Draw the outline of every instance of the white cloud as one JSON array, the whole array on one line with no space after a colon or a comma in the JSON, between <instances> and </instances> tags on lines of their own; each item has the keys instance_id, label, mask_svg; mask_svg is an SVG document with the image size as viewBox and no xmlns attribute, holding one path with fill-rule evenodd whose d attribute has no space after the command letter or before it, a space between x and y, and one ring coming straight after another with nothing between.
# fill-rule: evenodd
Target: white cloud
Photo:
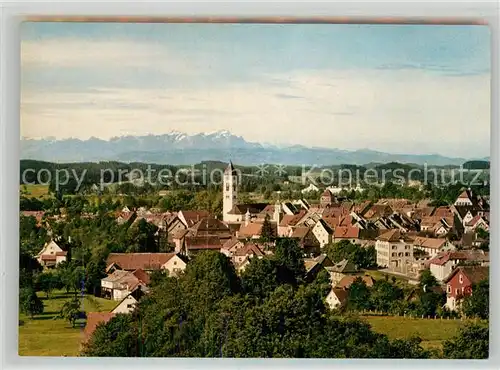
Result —
<instances>
[{"instance_id":1,"label":"white cloud","mask_svg":"<svg viewBox=\"0 0 500 370\"><path fill-rule=\"evenodd\" d=\"M163 44L151 42L138 42L126 40L119 41L93 40L85 40L73 38L65 38L61 39L51 39L21 42L21 68L47 67L54 68L76 68L81 67L90 69L107 67L117 69L124 67L149 68L154 70L187 74L192 74L196 72L196 66L186 57L168 49Z\"/></svg>"},{"instance_id":2,"label":"white cloud","mask_svg":"<svg viewBox=\"0 0 500 370\"><path fill-rule=\"evenodd\" d=\"M22 94L21 135L31 137L73 137L86 138L92 136L104 138L129 134L159 134L174 130L190 133L227 129L252 141L291 143L348 149L368 148L390 152L417 153L435 152L450 155L465 156L488 155L490 127L490 75L453 77L434 75L420 71L358 71L305 71L283 76L267 76L271 79L287 81L286 85L269 84L265 81L223 85L218 88L205 90L188 88L171 90L135 89L98 89L94 92L68 93L40 90L24 90Z\"/></svg>"}]
</instances>

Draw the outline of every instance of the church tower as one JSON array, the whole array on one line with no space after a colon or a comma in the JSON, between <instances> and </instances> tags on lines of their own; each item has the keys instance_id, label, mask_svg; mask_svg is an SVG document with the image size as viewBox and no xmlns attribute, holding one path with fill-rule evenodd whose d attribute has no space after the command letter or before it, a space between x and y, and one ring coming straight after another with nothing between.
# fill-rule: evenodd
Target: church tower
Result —
<instances>
[{"instance_id":1,"label":"church tower","mask_svg":"<svg viewBox=\"0 0 500 370\"><path fill-rule=\"evenodd\" d=\"M237 188L238 184L237 173L233 166L232 162L230 161L228 166L225 170L223 178L223 221L232 221L228 213L233 207L237 201Z\"/></svg>"}]
</instances>

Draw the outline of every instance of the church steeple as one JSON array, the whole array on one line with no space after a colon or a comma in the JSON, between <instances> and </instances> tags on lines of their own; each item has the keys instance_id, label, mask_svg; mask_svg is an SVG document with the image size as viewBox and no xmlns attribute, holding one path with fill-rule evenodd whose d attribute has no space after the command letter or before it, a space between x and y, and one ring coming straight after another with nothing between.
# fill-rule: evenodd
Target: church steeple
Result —
<instances>
[{"instance_id":1,"label":"church steeple","mask_svg":"<svg viewBox=\"0 0 500 370\"><path fill-rule=\"evenodd\" d=\"M237 201L237 189L238 183L237 172L234 168L231 160L224 172L223 179L223 221L232 221L230 216L228 214L236 203Z\"/></svg>"}]
</instances>

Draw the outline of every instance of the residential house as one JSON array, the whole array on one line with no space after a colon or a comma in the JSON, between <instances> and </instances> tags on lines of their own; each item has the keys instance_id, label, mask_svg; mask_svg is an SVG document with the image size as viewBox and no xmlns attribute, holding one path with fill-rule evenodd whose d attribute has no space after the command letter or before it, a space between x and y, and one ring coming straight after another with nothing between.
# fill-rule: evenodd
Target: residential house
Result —
<instances>
[{"instance_id":1,"label":"residential house","mask_svg":"<svg viewBox=\"0 0 500 370\"><path fill-rule=\"evenodd\" d=\"M127 314L133 312L138 302L146 293L143 289L136 289L129 294L118 303L110 312L114 314Z\"/></svg>"},{"instance_id":2,"label":"residential house","mask_svg":"<svg viewBox=\"0 0 500 370\"><path fill-rule=\"evenodd\" d=\"M477 215L473 217L470 221L466 222L464 226L464 231L467 232L474 232L479 229L481 229L485 231L489 231L489 222L482 216L478 214Z\"/></svg>"},{"instance_id":3,"label":"residential house","mask_svg":"<svg viewBox=\"0 0 500 370\"><path fill-rule=\"evenodd\" d=\"M148 272L156 270L167 270L170 276L175 276L186 268L187 259L186 258L177 253L110 253L107 259L107 267L106 272L111 273L117 270L122 270L131 272L139 269Z\"/></svg>"},{"instance_id":4,"label":"residential house","mask_svg":"<svg viewBox=\"0 0 500 370\"><path fill-rule=\"evenodd\" d=\"M360 230L359 228L351 226L339 226L335 228L335 229L333 237L333 242L336 243L343 240L347 240L353 243L357 243L359 242Z\"/></svg>"},{"instance_id":5,"label":"residential house","mask_svg":"<svg viewBox=\"0 0 500 370\"><path fill-rule=\"evenodd\" d=\"M233 256L233 263L236 265L240 265L244 260L254 258L252 257L262 258L265 254L259 245L254 243L247 243L244 247L237 250L236 251Z\"/></svg>"},{"instance_id":6,"label":"residential house","mask_svg":"<svg viewBox=\"0 0 500 370\"><path fill-rule=\"evenodd\" d=\"M473 220L476 215L478 215L478 212L473 207L469 206L454 206L454 210L457 217L460 222L462 227L465 228L466 225Z\"/></svg>"},{"instance_id":7,"label":"residential house","mask_svg":"<svg viewBox=\"0 0 500 370\"><path fill-rule=\"evenodd\" d=\"M460 306L460 300L464 297L472 294L473 285L489 278L489 266L459 266L451 272L444 280L447 296L446 307L450 310L458 310Z\"/></svg>"},{"instance_id":8,"label":"residential house","mask_svg":"<svg viewBox=\"0 0 500 370\"><path fill-rule=\"evenodd\" d=\"M186 228L190 228L202 219L205 218L210 217L210 215L208 211L188 211L182 210L177 213L177 216L181 222L185 225Z\"/></svg>"},{"instance_id":9,"label":"residential house","mask_svg":"<svg viewBox=\"0 0 500 370\"><path fill-rule=\"evenodd\" d=\"M278 225L278 237L289 237L293 231L293 228L298 224L300 220L304 218L308 211L304 210L300 210L298 214L294 215L286 215L288 214L283 215L281 222Z\"/></svg>"},{"instance_id":10,"label":"residential house","mask_svg":"<svg viewBox=\"0 0 500 370\"><path fill-rule=\"evenodd\" d=\"M326 298L326 302L329 307L333 310L335 309L339 309L345 305L347 301L348 295L348 291L344 289L340 288L332 288L330 292L328 294Z\"/></svg>"},{"instance_id":11,"label":"residential house","mask_svg":"<svg viewBox=\"0 0 500 370\"><path fill-rule=\"evenodd\" d=\"M337 283L336 287L338 288L345 289L349 289L352 284L357 278L361 278L361 280L365 283L367 287L373 287L375 280L370 276L366 275L362 276L356 275L349 275L344 277Z\"/></svg>"},{"instance_id":12,"label":"residential house","mask_svg":"<svg viewBox=\"0 0 500 370\"><path fill-rule=\"evenodd\" d=\"M420 250L427 254L428 256L432 257L436 256L440 253L446 251L450 251L455 249L455 246L448 241L447 239L443 238L434 238L420 237L416 237L413 242L413 250Z\"/></svg>"},{"instance_id":13,"label":"residential house","mask_svg":"<svg viewBox=\"0 0 500 370\"><path fill-rule=\"evenodd\" d=\"M310 185L300 191L302 192L300 193L305 194L311 192L315 192L319 191L319 189L316 185L311 183Z\"/></svg>"},{"instance_id":14,"label":"residential house","mask_svg":"<svg viewBox=\"0 0 500 370\"><path fill-rule=\"evenodd\" d=\"M233 205L231 209L227 212L225 220L230 223L235 223L244 222L246 212L249 212L252 218L256 217L269 205L266 203L252 203L250 204L237 204Z\"/></svg>"},{"instance_id":15,"label":"residential house","mask_svg":"<svg viewBox=\"0 0 500 370\"><path fill-rule=\"evenodd\" d=\"M320 244L320 248L322 248L328 244L332 242L333 236L334 231L333 230L324 219L321 219L317 221L312 230L313 233Z\"/></svg>"},{"instance_id":16,"label":"residential house","mask_svg":"<svg viewBox=\"0 0 500 370\"><path fill-rule=\"evenodd\" d=\"M393 229L377 237L375 248L377 252L377 264L382 267L388 268L396 272L407 273L406 269L408 265L408 261L413 261L413 249L412 240L405 235L398 229Z\"/></svg>"},{"instance_id":17,"label":"residential house","mask_svg":"<svg viewBox=\"0 0 500 370\"><path fill-rule=\"evenodd\" d=\"M140 269L138 269L132 272L123 270L116 270L111 274L101 280L101 291L103 296L115 300L121 300L134 291L134 290L146 288L150 280L149 275Z\"/></svg>"},{"instance_id":18,"label":"residential house","mask_svg":"<svg viewBox=\"0 0 500 370\"><path fill-rule=\"evenodd\" d=\"M202 251L211 250L221 252L222 247L227 239L222 240L219 236L215 235L208 235L206 236L192 237L186 236L181 250L181 254L188 256L194 255Z\"/></svg>"},{"instance_id":19,"label":"residential house","mask_svg":"<svg viewBox=\"0 0 500 370\"><path fill-rule=\"evenodd\" d=\"M36 258L40 265L46 268L51 268L57 266L58 264L67 260L67 251L64 251L53 239L51 241L45 244L41 251L37 254Z\"/></svg>"},{"instance_id":20,"label":"residential house","mask_svg":"<svg viewBox=\"0 0 500 370\"><path fill-rule=\"evenodd\" d=\"M239 239L257 239L261 238L263 223L258 223L252 222L250 223L242 224L239 231L238 230L237 237Z\"/></svg>"},{"instance_id":21,"label":"residential house","mask_svg":"<svg viewBox=\"0 0 500 370\"><path fill-rule=\"evenodd\" d=\"M336 286L341 280L349 274L354 274L358 272L357 266L353 263L346 259L343 260L330 266L326 268L330 274L330 278L332 286Z\"/></svg>"},{"instance_id":22,"label":"residential house","mask_svg":"<svg viewBox=\"0 0 500 370\"><path fill-rule=\"evenodd\" d=\"M329 189L325 189L320 198L320 205L323 209L324 208L331 205L335 203L336 201L335 197Z\"/></svg>"},{"instance_id":23,"label":"residential house","mask_svg":"<svg viewBox=\"0 0 500 370\"><path fill-rule=\"evenodd\" d=\"M234 238L228 240L222 245L221 252L222 253L229 257L232 257L236 251L244 246L245 244L244 242L235 237L232 237Z\"/></svg>"},{"instance_id":24,"label":"residential house","mask_svg":"<svg viewBox=\"0 0 500 370\"><path fill-rule=\"evenodd\" d=\"M126 224L130 226L135 220L137 217L137 213L134 211L129 211L127 207L126 210L128 210L128 212L123 210L119 213L117 218L116 220L118 224Z\"/></svg>"},{"instance_id":25,"label":"residential house","mask_svg":"<svg viewBox=\"0 0 500 370\"><path fill-rule=\"evenodd\" d=\"M322 254L318 256L313 258L304 258L304 262L306 270L306 281L313 281L321 270L323 269L327 271L335 265L326 254Z\"/></svg>"},{"instance_id":26,"label":"residential house","mask_svg":"<svg viewBox=\"0 0 500 370\"><path fill-rule=\"evenodd\" d=\"M299 226L294 229L290 237L297 239L304 252L304 254L309 255L316 255L320 253L320 244L318 240L312 231L312 228L308 227Z\"/></svg>"},{"instance_id":27,"label":"residential house","mask_svg":"<svg viewBox=\"0 0 500 370\"><path fill-rule=\"evenodd\" d=\"M376 220L382 217L386 217L389 216L395 212L393 210L389 205L385 204L374 204L363 214L361 214L365 219L370 220Z\"/></svg>"},{"instance_id":28,"label":"residential house","mask_svg":"<svg viewBox=\"0 0 500 370\"><path fill-rule=\"evenodd\" d=\"M438 282L442 282L452 271L459 263L468 259L466 253L459 251L455 252L444 252L439 254L429 261L429 267L430 271L434 276Z\"/></svg>"}]
</instances>

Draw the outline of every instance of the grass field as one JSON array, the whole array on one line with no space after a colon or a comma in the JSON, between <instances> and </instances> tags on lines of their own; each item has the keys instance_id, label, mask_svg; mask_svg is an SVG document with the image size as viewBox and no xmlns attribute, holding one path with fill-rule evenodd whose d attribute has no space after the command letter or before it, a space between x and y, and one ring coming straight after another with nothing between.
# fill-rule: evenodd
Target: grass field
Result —
<instances>
[{"instance_id":1,"label":"grass field","mask_svg":"<svg viewBox=\"0 0 500 370\"><path fill-rule=\"evenodd\" d=\"M21 195L32 198L46 198L50 197L49 192L49 186L47 185L21 185L20 187Z\"/></svg>"},{"instance_id":2,"label":"grass field","mask_svg":"<svg viewBox=\"0 0 500 370\"><path fill-rule=\"evenodd\" d=\"M366 321L371 325L373 330L380 333L385 334L391 339L401 339L408 338L413 335L419 336L422 340L422 346L429 349L434 348L440 349L443 342L453 337L457 334L460 327L466 323L466 321L441 319L417 319L395 316L365 316L361 318Z\"/></svg>"},{"instance_id":3,"label":"grass field","mask_svg":"<svg viewBox=\"0 0 500 370\"><path fill-rule=\"evenodd\" d=\"M55 319L64 303L72 297L72 294L68 294L64 292L55 292L51 294L50 299L46 299L44 293L38 293L44 304L44 313L36 316L32 319L20 313L19 319L24 323L19 326L19 356L78 356L80 344L83 337L83 328L72 328L68 321L59 318ZM84 309L86 312L97 311L110 311L118 302L99 298L86 298L84 301Z\"/></svg>"}]
</instances>

